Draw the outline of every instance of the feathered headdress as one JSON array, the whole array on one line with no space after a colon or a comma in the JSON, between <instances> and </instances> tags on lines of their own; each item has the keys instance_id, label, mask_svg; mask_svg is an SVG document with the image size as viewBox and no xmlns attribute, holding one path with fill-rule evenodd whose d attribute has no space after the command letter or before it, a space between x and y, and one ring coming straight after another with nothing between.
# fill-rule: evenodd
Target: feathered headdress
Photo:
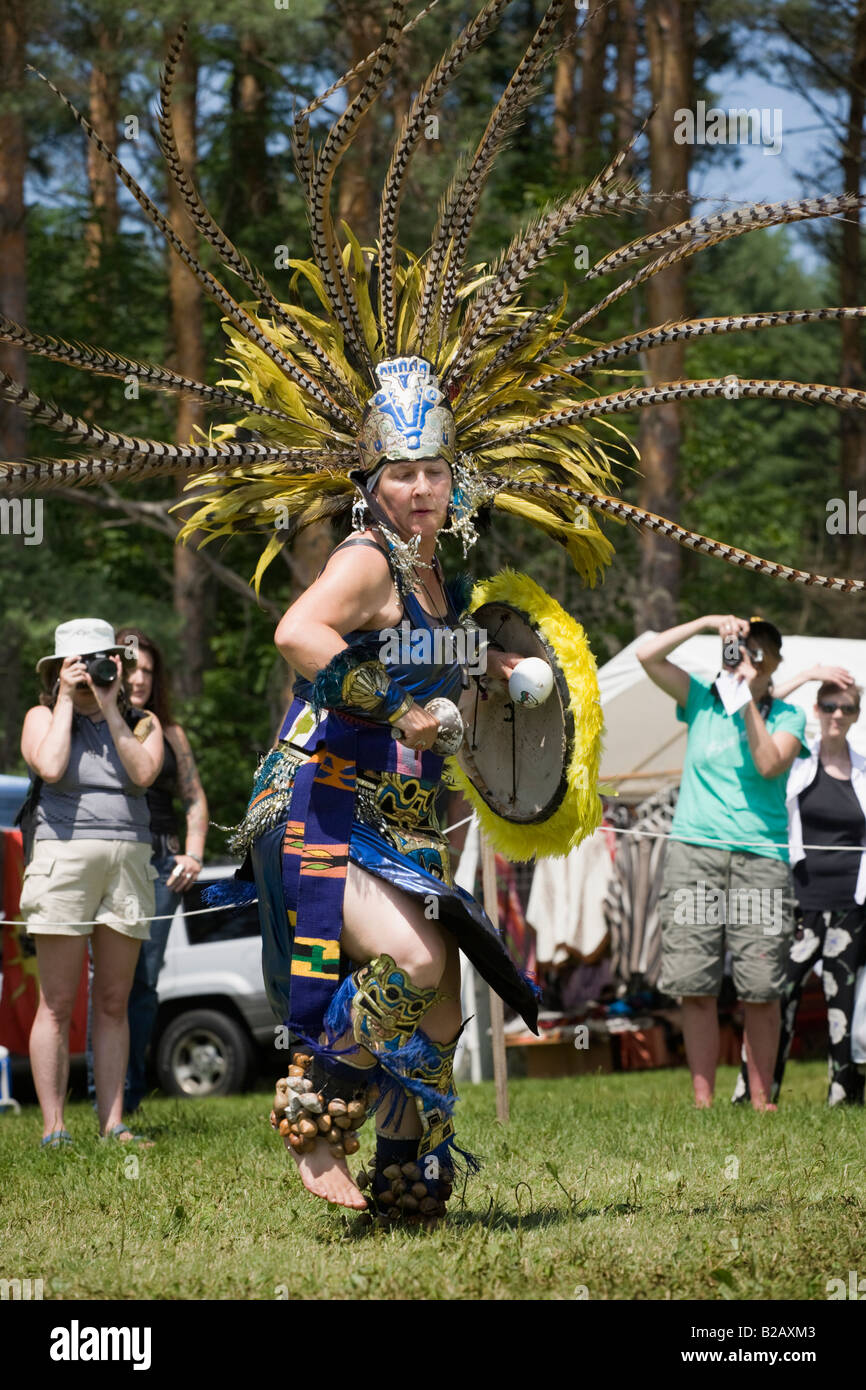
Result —
<instances>
[{"instance_id":1,"label":"feathered headdress","mask_svg":"<svg viewBox=\"0 0 866 1390\"><path fill-rule=\"evenodd\" d=\"M567 0L551 3L469 159L455 172L440 205L428 252L417 258L398 246L398 224L407 171L428 119L465 63L499 21L510 0L487 0L429 74L402 122L384 180L376 248L363 248L348 226L334 227L329 197L339 164L386 81L404 29L405 0L394 0L381 45L293 121L292 142L310 227L312 259L293 259L290 297L281 301L212 219L183 167L172 122L172 88L185 33L182 28L169 50L160 89L159 130L166 162L193 224L243 287L239 301L205 268L80 112L48 82L223 315L235 377L212 386L96 348L40 336L0 317L0 340L89 372L138 380L142 386L188 395L233 416L199 443L176 445L121 434L71 416L0 373L0 395L77 446L75 457L1 465L5 494L172 474L187 476L196 489L195 505L180 534L210 537L255 530L268 535L254 581L299 528L350 509L359 473L408 444L456 460L463 538L471 513L484 502L525 519L565 547L580 574L591 583L613 554L592 513L615 517L756 572L852 592L865 583L819 576L762 560L611 497L615 451L629 446L612 417L665 401L723 396L772 398L866 409L866 392L844 387L771 380L739 380L734 394L729 379L681 380L598 395L592 384L598 370L663 343L819 320L863 318L864 307L824 308L670 322L594 347L585 332L601 312L651 276L707 247L751 230L856 210L864 200L855 193L752 206L677 223L604 256L584 276L588 284L604 273L629 268L617 287L568 320L564 298L532 310L522 298L534 273L579 221L644 208L648 197L620 173L642 130L588 185L552 202L519 231L490 268L466 266L466 248L493 161L521 118L556 47L551 41ZM329 93L360 72L362 87L315 147L309 117ZM421 434L411 435L409 415L394 405L398 388L404 390L403 406L431 390ZM302 287L318 301L318 313L306 306Z\"/></svg>"}]
</instances>

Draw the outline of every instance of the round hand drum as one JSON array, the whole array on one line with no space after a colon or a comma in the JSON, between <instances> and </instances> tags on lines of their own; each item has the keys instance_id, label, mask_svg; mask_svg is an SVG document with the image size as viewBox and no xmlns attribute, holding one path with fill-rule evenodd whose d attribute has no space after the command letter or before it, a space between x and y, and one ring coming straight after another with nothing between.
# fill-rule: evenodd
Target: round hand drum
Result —
<instances>
[{"instance_id":1,"label":"round hand drum","mask_svg":"<svg viewBox=\"0 0 866 1390\"><path fill-rule=\"evenodd\" d=\"M518 705L511 699L506 682L488 679L486 697L474 680L459 704L467 732L456 760L489 807L506 820L524 824L547 821L560 805L567 791L567 774L574 745L574 719L569 706L568 684L554 652L520 609L501 601L491 601L474 610L473 617L490 642L510 653L540 658L551 667L555 681L550 696L538 707Z\"/></svg>"}]
</instances>

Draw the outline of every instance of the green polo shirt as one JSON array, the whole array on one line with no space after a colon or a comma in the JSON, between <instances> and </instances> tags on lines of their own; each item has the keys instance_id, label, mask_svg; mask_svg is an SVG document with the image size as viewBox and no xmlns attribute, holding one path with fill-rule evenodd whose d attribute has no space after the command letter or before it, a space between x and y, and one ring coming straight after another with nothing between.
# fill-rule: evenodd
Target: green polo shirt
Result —
<instances>
[{"instance_id":1,"label":"green polo shirt","mask_svg":"<svg viewBox=\"0 0 866 1390\"><path fill-rule=\"evenodd\" d=\"M745 707L729 717L711 683L691 674L686 707L677 706L676 717L688 726L687 750L678 800L670 834L673 839L695 844L708 844L720 849L741 847L743 851L788 862L786 796L787 772L771 779L761 776L752 760L745 723ZM804 739L806 718L804 710L774 698L765 722L770 733L789 732L801 741L800 757L809 756Z\"/></svg>"}]
</instances>

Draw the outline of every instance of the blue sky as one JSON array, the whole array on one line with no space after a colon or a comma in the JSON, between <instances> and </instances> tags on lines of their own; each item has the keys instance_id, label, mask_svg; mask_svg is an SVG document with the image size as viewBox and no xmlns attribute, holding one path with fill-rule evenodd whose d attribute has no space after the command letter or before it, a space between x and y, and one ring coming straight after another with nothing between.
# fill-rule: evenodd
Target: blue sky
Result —
<instances>
[{"instance_id":1,"label":"blue sky","mask_svg":"<svg viewBox=\"0 0 866 1390\"><path fill-rule=\"evenodd\" d=\"M781 152L766 154L760 145L738 145L739 164L736 168L724 147L716 146L692 177L692 189L697 211L710 211L710 202L700 204L701 195L711 199L728 196L740 202L775 201L841 191L837 152L833 151L834 131L843 129L844 104L819 92L810 93L813 100L835 125L828 127L810 102L788 88L776 87L750 74L747 80L727 70L713 77L714 105L726 109L745 107L781 111ZM792 233L800 255L807 264L813 263L810 250L794 227ZM828 167L834 182L827 179Z\"/></svg>"}]
</instances>

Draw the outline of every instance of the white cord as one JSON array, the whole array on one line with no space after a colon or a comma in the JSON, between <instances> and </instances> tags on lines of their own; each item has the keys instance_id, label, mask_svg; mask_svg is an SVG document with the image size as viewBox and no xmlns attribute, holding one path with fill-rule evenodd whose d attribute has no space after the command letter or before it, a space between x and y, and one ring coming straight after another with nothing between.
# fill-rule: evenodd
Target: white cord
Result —
<instances>
[{"instance_id":1,"label":"white cord","mask_svg":"<svg viewBox=\"0 0 866 1390\"><path fill-rule=\"evenodd\" d=\"M731 851L743 849L752 845L764 848L782 848L788 850L789 846L787 842L783 844L761 840L735 842L719 840L708 837L704 840L682 842L696 845L700 847L720 847ZM615 834L632 835L648 838L679 839L668 832L655 832L629 828L618 828L604 823L598 828ZM853 846L803 845L803 850L818 850L824 852L836 851L849 853L853 851L862 852L866 849L866 845L861 844Z\"/></svg>"},{"instance_id":2,"label":"white cord","mask_svg":"<svg viewBox=\"0 0 866 1390\"><path fill-rule=\"evenodd\" d=\"M192 910L188 911L184 910L185 917L228 910L236 907L237 903L218 904L212 907ZM52 929L59 927L74 927L104 925L111 925L100 920L85 922L70 922L50 923ZM18 926L29 926L28 922L21 919L7 919L4 914L0 913L0 920L6 924ZM145 920L149 922L161 920L172 920L175 914L164 914L135 920ZM258 901L258 898L249 900L242 905L246 906Z\"/></svg>"}]
</instances>

